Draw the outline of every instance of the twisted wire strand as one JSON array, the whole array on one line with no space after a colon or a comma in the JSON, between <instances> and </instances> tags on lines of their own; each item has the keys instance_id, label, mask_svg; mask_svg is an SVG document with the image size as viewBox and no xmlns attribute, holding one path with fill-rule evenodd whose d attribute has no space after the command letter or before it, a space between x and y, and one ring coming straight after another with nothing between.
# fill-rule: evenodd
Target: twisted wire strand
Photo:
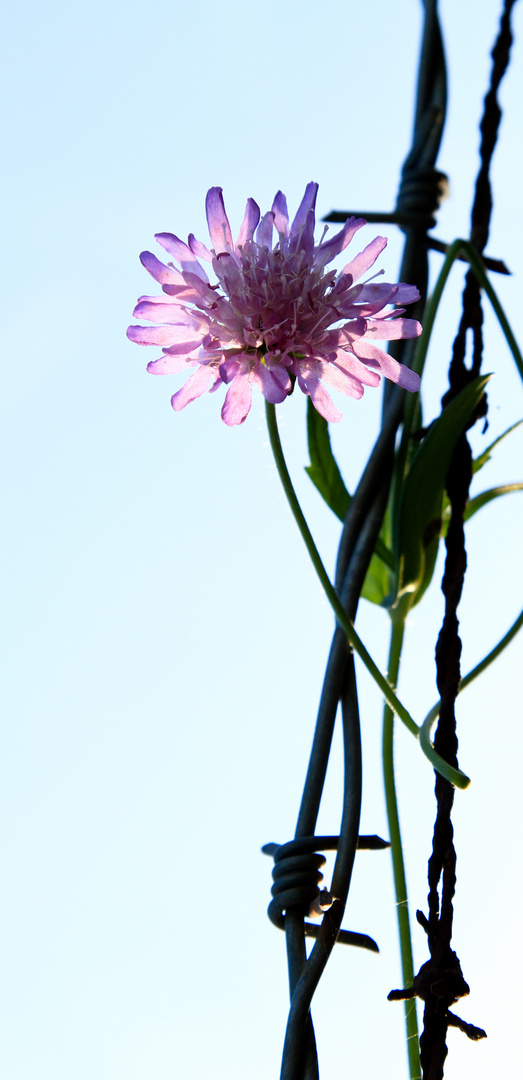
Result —
<instances>
[{"instance_id":1,"label":"twisted wire strand","mask_svg":"<svg viewBox=\"0 0 523 1080\"><path fill-rule=\"evenodd\" d=\"M451 816L455 790L442 777L436 776L435 789L437 808L432 848L428 869L428 920L420 912L417 917L427 932L430 957L416 977L416 985L424 994L424 1025L420 1040L421 1058L425 1080L442 1080L447 1052L447 1031L449 1026L457 1027L474 1040L487 1035L482 1029L465 1023L449 1011L452 1004L469 992L457 954L451 946L453 921L453 901L456 885L456 854ZM451 519L445 542L447 551L442 588L445 599L445 613L436 648L437 682L441 700L440 713L434 743L447 760L457 764L458 745L455 706L460 684L461 642L457 612L463 589L467 563L464 529L464 516L472 475L472 453L465 431L456 444L446 479L446 488L451 507ZM487 242L493 203L489 174L501 119L497 91L509 64L512 37L510 19L515 0L505 0L498 34L492 53L493 61L489 91L486 96L481 124L480 162L471 217L471 241L481 254ZM445 407L480 371L483 350L481 290L475 275L469 270L463 294L462 314L449 369L449 389L442 400ZM473 348L470 369L465 364L467 330L472 330ZM485 397L468 425L486 413L487 405Z\"/></svg>"}]
</instances>

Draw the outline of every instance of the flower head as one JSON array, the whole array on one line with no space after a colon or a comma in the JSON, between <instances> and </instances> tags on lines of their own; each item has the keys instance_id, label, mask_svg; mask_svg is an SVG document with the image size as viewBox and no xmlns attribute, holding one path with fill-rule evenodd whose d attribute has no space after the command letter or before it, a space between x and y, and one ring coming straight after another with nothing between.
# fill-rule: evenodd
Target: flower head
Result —
<instances>
[{"instance_id":1,"label":"flower head","mask_svg":"<svg viewBox=\"0 0 523 1080\"><path fill-rule=\"evenodd\" d=\"M285 196L278 191L270 211L262 217L254 199L248 199L244 218L235 244L224 205L221 187L211 187L206 196L206 210L212 250L190 235L186 244L171 233L158 233L155 238L179 266L161 263L151 252L142 252L141 262L164 290L161 296L141 296L133 314L154 325L128 327L127 336L137 344L163 346L163 356L147 364L149 373L172 374L195 369L171 401L177 412L208 389L213 392L225 383L228 387L221 415L228 426L243 423L250 409L254 384L270 403L281 403L297 384L328 422L342 419L323 383L355 398L361 398L365 386L378 386L381 375L413 392L419 388L419 377L379 348L375 341L417 337L422 328L417 321L401 317L405 309L389 306L410 304L420 297L416 287L359 280L370 269L388 241L378 236L339 272L327 266L346 247L366 220L351 216L333 238L314 243L316 183L309 183L295 218L290 226ZM210 263L218 283L212 285L201 261ZM274 229L279 237L273 247Z\"/></svg>"}]
</instances>

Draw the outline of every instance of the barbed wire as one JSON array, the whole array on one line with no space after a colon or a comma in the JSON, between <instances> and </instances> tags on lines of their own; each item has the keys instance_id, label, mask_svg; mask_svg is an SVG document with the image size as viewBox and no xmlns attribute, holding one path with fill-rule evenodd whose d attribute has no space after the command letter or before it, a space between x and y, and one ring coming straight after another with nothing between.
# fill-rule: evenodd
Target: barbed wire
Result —
<instances>
[{"instance_id":1,"label":"barbed wire","mask_svg":"<svg viewBox=\"0 0 523 1080\"><path fill-rule=\"evenodd\" d=\"M325 912L309 959L305 956L306 918L315 890L318 895L317 860L302 866L306 880L292 896L278 893L278 924L285 928L291 1002L283 1052L281 1080L318 1080L318 1060L310 1009L312 997L340 933L358 843L362 774L360 725L354 659L341 629L335 629L321 695L309 765L296 827L294 843L305 839L312 843L323 790L337 711L341 703L344 763L343 808L334 869L329 892L334 899ZM447 179L434 168L442 135L446 105L446 72L436 0L425 0L423 34L412 145L404 163L394 218L406 234L400 279L417 285L421 298L411 316L419 317L426 301L428 272L428 231L435 223L435 216ZM396 386L385 392L381 431L348 510L341 537L336 570L336 588L350 619L355 619L361 590L384 516L390 489L395 440L402 418L405 392ZM412 342L394 342L393 356L406 365L412 360ZM354 212L333 212L325 220L344 220ZM284 846L292 859L297 857L293 842ZM322 850L320 837L313 846L313 854ZM269 910L274 915L274 898ZM274 853L277 861L281 846Z\"/></svg>"}]
</instances>

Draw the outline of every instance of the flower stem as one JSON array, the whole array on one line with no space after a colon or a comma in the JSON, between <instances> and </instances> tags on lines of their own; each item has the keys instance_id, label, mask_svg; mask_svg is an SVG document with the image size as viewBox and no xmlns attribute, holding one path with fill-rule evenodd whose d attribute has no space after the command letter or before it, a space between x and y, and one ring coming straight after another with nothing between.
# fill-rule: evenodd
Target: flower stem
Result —
<instances>
[{"instance_id":1,"label":"flower stem","mask_svg":"<svg viewBox=\"0 0 523 1080\"><path fill-rule=\"evenodd\" d=\"M403 986L407 989L413 985L414 975L413 957L405 871L394 774L394 715L389 705L385 702L383 716L382 757L385 797L391 849ZM404 1002L408 1062L410 1080L420 1080L421 1074L416 1006L415 998ZM392 614L392 623L388 667L388 680L394 687L397 683L406 617L396 610Z\"/></svg>"},{"instance_id":2,"label":"flower stem","mask_svg":"<svg viewBox=\"0 0 523 1080\"><path fill-rule=\"evenodd\" d=\"M286 465L278 429L275 405L266 401L265 406L269 438L277 469L290 507L326 596L350 645L360 658L376 683L393 712L399 717L411 733L418 739L420 729L410 714L397 697L393 688L374 662L358 635L339 598L337 593L328 576L300 506ZM436 770L454 785L465 789L471 781L465 774L446 763L429 742L424 752Z\"/></svg>"}]
</instances>

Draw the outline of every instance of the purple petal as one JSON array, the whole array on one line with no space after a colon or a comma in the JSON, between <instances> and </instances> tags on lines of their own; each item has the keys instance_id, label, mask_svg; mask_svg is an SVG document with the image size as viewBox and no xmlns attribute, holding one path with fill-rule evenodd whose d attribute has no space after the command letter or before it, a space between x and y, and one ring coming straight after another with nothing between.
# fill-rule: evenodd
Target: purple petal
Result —
<instances>
[{"instance_id":1,"label":"purple petal","mask_svg":"<svg viewBox=\"0 0 523 1080\"><path fill-rule=\"evenodd\" d=\"M200 241L195 238L194 234L189 234L188 243L191 250L198 258L211 262L213 257L211 251Z\"/></svg>"},{"instance_id":2,"label":"purple petal","mask_svg":"<svg viewBox=\"0 0 523 1080\"><path fill-rule=\"evenodd\" d=\"M200 322L182 309L177 305L172 303L170 297L166 296L165 301L160 303L148 300L142 300L136 306L133 312L133 317L138 318L144 318L149 321L155 323L169 323L190 326L196 329L200 327ZM206 318L202 314L202 320Z\"/></svg>"},{"instance_id":3,"label":"purple petal","mask_svg":"<svg viewBox=\"0 0 523 1080\"><path fill-rule=\"evenodd\" d=\"M357 281L374 263L387 244L387 238L378 236L360 253L349 263L343 269L342 274L350 274L353 281Z\"/></svg>"},{"instance_id":4,"label":"purple petal","mask_svg":"<svg viewBox=\"0 0 523 1080\"><path fill-rule=\"evenodd\" d=\"M147 251L140 253L140 260L142 264L155 280L163 285L166 284L174 286L184 286L184 280L180 272L166 266L157 259L155 255Z\"/></svg>"},{"instance_id":5,"label":"purple petal","mask_svg":"<svg viewBox=\"0 0 523 1080\"><path fill-rule=\"evenodd\" d=\"M329 422L339 422L342 418L342 414L335 406L329 395L319 380L310 384L309 393L314 406L319 413Z\"/></svg>"},{"instance_id":6,"label":"purple petal","mask_svg":"<svg viewBox=\"0 0 523 1080\"><path fill-rule=\"evenodd\" d=\"M262 218L256 233L256 243L261 247L265 247L271 249L272 245L272 235L274 224L274 213L270 210Z\"/></svg>"},{"instance_id":7,"label":"purple petal","mask_svg":"<svg viewBox=\"0 0 523 1080\"><path fill-rule=\"evenodd\" d=\"M219 371L221 379L224 383L228 384L239 374L242 364L238 356L229 357L220 364Z\"/></svg>"},{"instance_id":8,"label":"purple petal","mask_svg":"<svg viewBox=\"0 0 523 1080\"><path fill-rule=\"evenodd\" d=\"M351 347L354 339L363 337L366 332L367 326L367 321L362 317L357 317L337 329L337 345L343 347L345 342Z\"/></svg>"},{"instance_id":9,"label":"purple petal","mask_svg":"<svg viewBox=\"0 0 523 1080\"><path fill-rule=\"evenodd\" d=\"M367 333L371 334L374 339L393 340L418 337L422 331L421 324L414 319L390 318L379 319L367 318Z\"/></svg>"},{"instance_id":10,"label":"purple petal","mask_svg":"<svg viewBox=\"0 0 523 1080\"><path fill-rule=\"evenodd\" d=\"M293 221L290 231L291 236L298 234L305 224L309 211L314 211L318 187L317 183L310 182L307 186L303 197L296 215Z\"/></svg>"},{"instance_id":11,"label":"purple petal","mask_svg":"<svg viewBox=\"0 0 523 1080\"><path fill-rule=\"evenodd\" d=\"M334 405L332 400L320 381L323 367L322 363L318 361L295 361L291 369L297 376L300 389L309 395L316 409L327 421L336 422L342 419L342 415Z\"/></svg>"},{"instance_id":12,"label":"purple petal","mask_svg":"<svg viewBox=\"0 0 523 1080\"><path fill-rule=\"evenodd\" d=\"M420 377L405 366L400 364L389 355L366 340L361 339L353 343L353 350L357 356L361 358L366 365L379 371L389 380L412 392L416 392L419 388L420 382Z\"/></svg>"},{"instance_id":13,"label":"purple petal","mask_svg":"<svg viewBox=\"0 0 523 1080\"><path fill-rule=\"evenodd\" d=\"M363 396L364 388L361 380L351 373L334 364L322 364L323 369L321 377L325 382L344 394L356 399L360 399Z\"/></svg>"},{"instance_id":14,"label":"purple petal","mask_svg":"<svg viewBox=\"0 0 523 1080\"><path fill-rule=\"evenodd\" d=\"M239 373L234 379L227 392L221 412L221 417L228 426L235 426L243 423L250 410L252 402L252 376L250 371L243 373Z\"/></svg>"},{"instance_id":15,"label":"purple petal","mask_svg":"<svg viewBox=\"0 0 523 1080\"><path fill-rule=\"evenodd\" d=\"M352 353L347 350L339 350L337 354L335 364L345 372L359 380L363 385L375 387L380 384L380 376L377 371L371 370Z\"/></svg>"},{"instance_id":16,"label":"purple petal","mask_svg":"<svg viewBox=\"0 0 523 1080\"><path fill-rule=\"evenodd\" d=\"M302 250L311 254L314 249L314 241L315 215L313 210L310 210L307 215L305 224L297 242L297 250Z\"/></svg>"},{"instance_id":17,"label":"purple petal","mask_svg":"<svg viewBox=\"0 0 523 1080\"><path fill-rule=\"evenodd\" d=\"M163 248L178 261L183 270L191 272L207 283L208 281L207 274L201 266L192 250L186 244L173 234L167 233L159 233L154 236Z\"/></svg>"},{"instance_id":18,"label":"purple petal","mask_svg":"<svg viewBox=\"0 0 523 1080\"><path fill-rule=\"evenodd\" d=\"M321 262L326 263L330 261L345 249L348 245L357 231L366 224L366 220L362 218L357 218L353 216L348 218L343 227L335 236L321 244L318 250L318 254L321 255Z\"/></svg>"},{"instance_id":19,"label":"purple petal","mask_svg":"<svg viewBox=\"0 0 523 1080\"><path fill-rule=\"evenodd\" d=\"M247 201L245 213L236 242L236 250L243 246L248 242L252 241L256 228L260 219L260 210L254 199L250 198Z\"/></svg>"},{"instance_id":20,"label":"purple petal","mask_svg":"<svg viewBox=\"0 0 523 1080\"><path fill-rule=\"evenodd\" d=\"M254 375L254 380L264 396L266 400L274 404L278 404L284 401L288 394L292 384L288 373L285 368L277 368L269 369L262 363L258 361L255 368Z\"/></svg>"},{"instance_id":21,"label":"purple petal","mask_svg":"<svg viewBox=\"0 0 523 1080\"><path fill-rule=\"evenodd\" d=\"M188 329L185 325L179 326L171 325L151 326L147 327L138 325L129 326L126 333L128 338L135 343L142 345L151 345L168 346L182 342L187 337Z\"/></svg>"},{"instance_id":22,"label":"purple petal","mask_svg":"<svg viewBox=\"0 0 523 1080\"><path fill-rule=\"evenodd\" d=\"M279 235L284 235L286 238L289 234L289 220L286 197L280 190L276 195L271 209L274 214L274 224Z\"/></svg>"},{"instance_id":23,"label":"purple petal","mask_svg":"<svg viewBox=\"0 0 523 1080\"><path fill-rule=\"evenodd\" d=\"M201 289L197 291L186 286L182 288L170 285L164 285L163 290L168 296L172 303L180 306L190 304L196 305L201 309L202 307L209 308L213 306L213 299L214 294L210 291L202 295Z\"/></svg>"},{"instance_id":24,"label":"purple petal","mask_svg":"<svg viewBox=\"0 0 523 1080\"><path fill-rule=\"evenodd\" d=\"M200 365L196 371L187 380L182 388L171 397L171 405L175 411L180 411L188 404L204 393L207 388L213 371L209 367Z\"/></svg>"},{"instance_id":25,"label":"purple petal","mask_svg":"<svg viewBox=\"0 0 523 1080\"><path fill-rule=\"evenodd\" d=\"M166 375L175 374L183 370L186 370L188 366L193 366L198 362L195 358L189 359L185 356L173 356L170 354L165 354L160 358L147 364L147 372L156 375Z\"/></svg>"},{"instance_id":26,"label":"purple petal","mask_svg":"<svg viewBox=\"0 0 523 1080\"><path fill-rule=\"evenodd\" d=\"M190 355L201 348L202 342L200 337L199 339L183 340L172 344L168 347L164 348L164 353L170 355L176 356L181 355Z\"/></svg>"},{"instance_id":27,"label":"purple petal","mask_svg":"<svg viewBox=\"0 0 523 1080\"><path fill-rule=\"evenodd\" d=\"M373 305L380 302L381 306L380 310L388 304L395 303L393 304L404 305L409 304L419 299L419 292L416 287L402 284L380 283L372 283L359 285L359 292L357 296L358 303Z\"/></svg>"},{"instance_id":28,"label":"purple petal","mask_svg":"<svg viewBox=\"0 0 523 1080\"><path fill-rule=\"evenodd\" d=\"M146 295L141 295L138 299L137 303L155 303L159 305L162 304L170 304L173 302L170 296L163 293L152 296Z\"/></svg>"},{"instance_id":29,"label":"purple petal","mask_svg":"<svg viewBox=\"0 0 523 1080\"><path fill-rule=\"evenodd\" d=\"M225 210L223 198L223 189L219 187L213 187L208 192L206 198L206 212L209 232L214 249L217 255L225 251L231 252L233 248L232 235L228 219Z\"/></svg>"},{"instance_id":30,"label":"purple petal","mask_svg":"<svg viewBox=\"0 0 523 1080\"><path fill-rule=\"evenodd\" d=\"M219 373L216 369L212 369L215 374L215 379L213 383L209 389L209 393L214 393L219 387L223 385L223 381Z\"/></svg>"}]
</instances>

